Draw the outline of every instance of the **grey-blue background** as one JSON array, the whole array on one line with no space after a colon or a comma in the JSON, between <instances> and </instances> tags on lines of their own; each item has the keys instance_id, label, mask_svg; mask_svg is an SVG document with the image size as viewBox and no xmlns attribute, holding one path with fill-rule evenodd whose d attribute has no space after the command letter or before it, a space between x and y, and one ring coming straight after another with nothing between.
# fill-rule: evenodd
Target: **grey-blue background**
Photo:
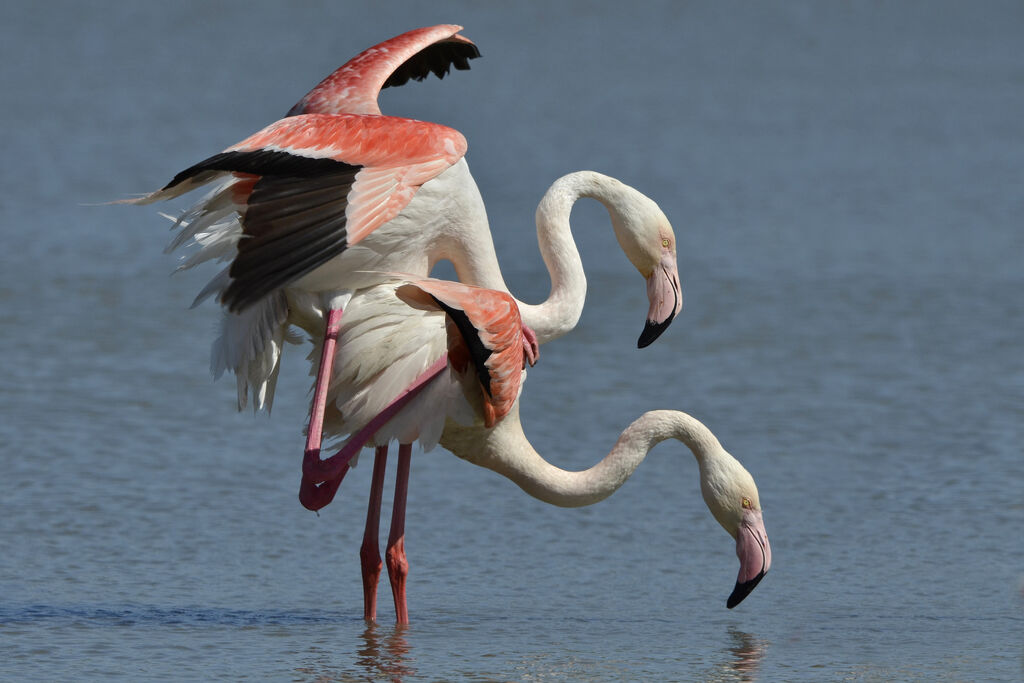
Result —
<instances>
[{"instance_id":1,"label":"grey-blue background","mask_svg":"<svg viewBox=\"0 0 1024 683\"><path fill-rule=\"evenodd\" d=\"M0 405L0 676L16 680L198 678L322 680L1011 680L1022 674L1024 314L1024 7L1019 3L498 3L9 2L0 7L0 231L0 326L4 355ZM642 281L619 253L601 207L580 203L572 217L590 279L589 305L576 332L546 348L524 391L523 421L533 444L562 468L586 468L608 451L622 427L648 408L682 408L706 422L758 480L776 564L761 586L736 611L723 608L737 569L732 544L700 501L693 458L678 444L662 444L617 494L593 508L564 511L534 501L504 479L437 451L414 458L408 528L412 627L396 631L385 592L379 626L362 623L357 555L370 467L357 468L318 519L296 500L308 386L305 348L289 350L272 419L235 414L233 382L210 383L205 366L217 312L186 307L211 271L169 278L166 224L152 208L90 205L150 190L187 166L279 118L314 83L364 47L416 26L461 23L485 55L469 71L384 93L384 111L453 125L464 133L509 284L525 300L543 299L548 287L533 235L532 210L549 183L565 172L588 167L615 175L657 199L676 227L686 307L655 347L634 349L646 307Z\"/></svg>"}]
</instances>

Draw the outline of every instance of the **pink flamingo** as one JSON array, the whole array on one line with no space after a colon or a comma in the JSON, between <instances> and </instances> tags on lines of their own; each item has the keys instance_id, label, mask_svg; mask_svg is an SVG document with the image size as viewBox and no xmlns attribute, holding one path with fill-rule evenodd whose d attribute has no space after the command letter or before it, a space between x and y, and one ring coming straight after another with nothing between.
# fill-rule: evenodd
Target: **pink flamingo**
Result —
<instances>
[{"instance_id":1,"label":"pink flamingo","mask_svg":"<svg viewBox=\"0 0 1024 683\"><path fill-rule=\"evenodd\" d=\"M447 256L448 242L476 245L493 252L483 204L463 158L468 144L458 131L437 124L382 115L377 102L379 90L435 74L442 78L450 68L469 69L468 61L480 55L474 43L458 34L461 26L440 25L411 31L369 48L332 73L289 110L288 115L241 142L182 171L160 190L126 202L144 204L174 198L216 180L216 188L175 221L182 229L169 250L193 239L204 248L184 266L211 259L231 259L231 263L197 298L196 303L214 293L226 309L222 337L215 343L213 365L216 375L230 367L239 377L239 407L247 403L250 377L260 379L253 387L256 408L270 405L289 307L323 317L323 336L332 340L345 304L355 289L377 282L371 272L398 271L427 275L434 262ZM315 410L306 449L318 448ZM322 375L330 375L330 357L325 355Z\"/></svg>"},{"instance_id":2,"label":"pink flamingo","mask_svg":"<svg viewBox=\"0 0 1024 683\"><path fill-rule=\"evenodd\" d=\"M408 609L405 591L408 563L404 548L404 524L412 442L417 440L428 450L438 442L457 456L508 477L529 494L551 504L569 507L588 505L604 499L624 483L654 445L670 437L682 441L697 458L702 495L713 516L735 540L741 570L726 606L733 608L751 592L771 567L771 551L764 525L758 491L752 477L703 424L685 413L664 410L647 412L624 431L612 451L594 467L581 472L567 472L548 463L532 447L522 431L518 407L524 357L532 363L538 352L521 333L521 322L508 295L454 283L421 281L410 284L388 284L360 290L351 300L341 328L324 427L326 435L350 435L339 454L304 469L302 499L305 506L316 510L330 502L351 460L364 445L377 446L364 538L360 551L366 620L376 619L376 588L382 565L377 540L387 444L392 440L400 441L394 508L386 558L399 624L408 622Z\"/></svg>"},{"instance_id":3,"label":"pink flamingo","mask_svg":"<svg viewBox=\"0 0 1024 683\"><path fill-rule=\"evenodd\" d=\"M415 317L402 305L394 323L384 325L376 307L365 304L381 296L391 300L395 295L375 286L356 290L348 300L345 318L334 322L327 335L323 335L323 308L309 304L309 294L286 287L280 294L280 310L258 318L260 323L250 335L233 335L229 324L215 343L215 364L236 369L241 407L249 384L259 388L259 405L271 405L281 344L290 325L301 327L320 347L313 352L320 358L305 451L300 501L310 509L320 509L332 499L347 469L347 458L357 452L362 442L353 436L352 448L321 462L320 447L326 413L332 436L362 431L373 434L396 413L388 411L393 400L408 400L435 372L445 368L444 343L432 347L424 342ZM625 184L602 174L584 171L561 177L546 192L536 211L538 241L553 283L547 300L534 306L517 301L525 340L532 344L546 343L573 329L583 310L587 281L568 221L572 206L581 197L595 198L607 207L615 233L628 258L646 279L650 306L640 345L653 342L680 310L682 301L676 266L676 245L671 226L655 202ZM402 421L398 418L372 442L379 447L374 471L371 504L366 537L375 539L381 487L389 439L399 440L399 472L405 482L412 441L435 443L446 418L445 410L435 410L433 420L426 420L427 411L407 411L415 425L424 420L431 426L425 440L417 427L405 431L393 427ZM196 240L201 250L185 266L212 258L222 244L231 244L239 229L237 223L228 221L213 225ZM365 543L362 552L364 576L379 576L380 559L375 541ZM380 341L387 338L392 349L403 339L413 362L408 368L380 351ZM473 273L485 281L501 283L495 290L506 291L494 256ZM400 527L404 508L405 488L396 490L396 523ZM373 331L365 336L377 346L367 346L355 332L363 326ZM364 612L369 620L375 617L376 603L367 598ZM375 596L376 578L364 580L366 594ZM370 388L359 384L360 377L380 377ZM397 576L404 564L404 552L390 576ZM420 405L436 408L443 403L432 399ZM356 312L372 311L372 315L351 318ZM255 359L243 367L237 359ZM380 279L381 273L365 274ZM338 365L334 358L348 359Z\"/></svg>"},{"instance_id":4,"label":"pink flamingo","mask_svg":"<svg viewBox=\"0 0 1024 683\"><path fill-rule=\"evenodd\" d=\"M517 305L509 294L446 281L419 278L361 290L353 297L339 333L337 374L329 382L327 419L330 434L355 432L338 454L324 461L306 459L299 499L307 508L317 510L330 502L347 470L350 461L364 445L376 445L369 506L360 553L364 592L364 618L376 619L376 589L382 567L378 539L381 502L388 442L400 441L391 527L385 556L399 623L409 623L405 587L409 567L404 548L404 526L412 443L418 439L426 449L435 445L448 418L492 428L511 411L518 397L526 363L533 365L539 356L536 341L525 335ZM378 411L373 403L380 391L396 397ZM413 379L410 374L423 366L425 358L429 367ZM384 367L376 363L381 358L391 361Z\"/></svg>"},{"instance_id":5,"label":"pink flamingo","mask_svg":"<svg viewBox=\"0 0 1024 683\"><path fill-rule=\"evenodd\" d=\"M201 292L195 303L214 293L225 308L223 331L214 344L212 364L216 375L228 368L237 374L240 409L247 403L251 387L255 408L270 408L282 346L291 323L324 340L307 437L304 469L311 473L336 470L319 461L322 425L341 314L356 291L380 282L379 272L404 271L423 278L438 260L451 260L461 281L505 292L481 198L465 162L466 140L456 131L441 125L381 115L376 101L380 88L464 67L479 54L472 42L458 34L460 27L446 25L414 30L365 51L325 79L290 110L288 117L176 175L163 189L130 202L142 204L176 197L213 181L219 182L207 196L175 221L180 230L169 249L193 240L200 248L182 267L227 258L232 263ZM585 276L567 223L571 206L580 197L596 198L608 208L619 243L647 282L650 307L639 347L653 342L683 306L677 272L675 238L668 220L653 201L613 178L583 171L556 181L537 210L538 239L552 278L551 295L540 305L519 304L528 345L556 339L576 325L585 295Z\"/></svg>"},{"instance_id":6,"label":"pink flamingo","mask_svg":"<svg viewBox=\"0 0 1024 683\"><path fill-rule=\"evenodd\" d=\"M480 52L453 24L412 30L366 50L328 76L293 107L286 118L176 175L163 189L127 202L144 204L175 197L217 180L214 190L174 222L181 229L168 250L194 240L202 248L181 267L211 260L232 261L198 296L195 303L215 293L226 309L220 338L215 342L211 364L217 376L227 368L237 374L240 408L247 403L251 387L255 408L269 407L288 319L319 320L320 335L333 340L343 307L354 290L377 283L375 273L399 271L425 277L438 260L451 260L461 281L501 291L509 291L500 274L483 204L465 161L466 140L459 132L441 125L381 115L377 101L380 89L433 74L443 76L451 65L463 70ZM675 260L675 239L667 219L650 200L616 181L593 173L588 183L562 185L563 196L548 204L565 213L578 196L593 196L608 206L620 242L647 281L651 306L640 346L652 343L682 306ZM552 270L553 290L547 306L521 305L525 324L535 329L541 342L561 336L576 324L571 315L550 315L553 309L582 301L586 284L570 234L566 230L541 237L541 249ZM324 355L321 375L330 376L330 353ZM310 429L307 447L317 448L315 429ZM321 404L315 392L313 423ZM531 321L543 318L544 328L539 330Z\"/></svg>"}]
</instances>

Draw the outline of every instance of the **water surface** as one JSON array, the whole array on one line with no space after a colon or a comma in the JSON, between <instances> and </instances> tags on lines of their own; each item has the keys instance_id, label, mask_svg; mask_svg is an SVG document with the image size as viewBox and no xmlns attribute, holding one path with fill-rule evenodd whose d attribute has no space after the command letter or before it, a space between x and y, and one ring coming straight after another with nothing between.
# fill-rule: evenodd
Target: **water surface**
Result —
<instances>
[{"instance_id":1,"label":"water surface","mask_svg":"<svg viewBox=\"0 0 1024 683\"><path fill-rule=\"evenodd\" d=\"M6 359L0 411L0 675L9 679L581 680L1013 680L1022 674L1024 356L1021 179L1024 175L1024 12L1015 4L900 3L896 5L648 3L638 7L537 3L512 6L306 3L296 8L260 3L16 4L0 10L0 87L5 94L0 317ZM676 226L686 304L682 315L653 347L635 350L646 307L643 283L620 255L602 209L581 203L572 217L590 279L588 307L575 333L546 347L524 390L523 421L533 445L562 468L586 468L606 453L623 427L645 410L675 407L704 420L757 478L776 563L760 587L735 611L723 607L737 572L733 546L700 501L694 461L678 444L661 444L618 493L591 509L559 510L533 500L501 477L436 451L414 457L407 535L412 625L396 630L384 591L379 625L362 622L358 554L370 467L353 470L335 502L315 517L296 502L308 381L304 347L289 349L272 418L234 413L234 385L205 374L216 310L186 308L209 272L169 277L165 223L149 208L90 205L158 187L176 172L276 119L315 82L359 49L409 28L444 21L461 22L485 55L470 71L385 93L385 111L445 123L464 132L509 284L526 301L543 299L547 285L533 234L532 211L547 185L564 172L587 167L616 175L657 199Z\"/></svg>"}]
</instances>

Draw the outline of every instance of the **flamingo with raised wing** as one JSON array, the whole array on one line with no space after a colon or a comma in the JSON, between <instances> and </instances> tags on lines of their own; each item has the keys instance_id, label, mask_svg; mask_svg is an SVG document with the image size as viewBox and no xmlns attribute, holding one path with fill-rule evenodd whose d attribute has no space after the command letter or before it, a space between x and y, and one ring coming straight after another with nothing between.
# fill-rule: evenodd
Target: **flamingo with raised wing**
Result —
<instances>
[{"instance_id":1,"label":"flamingo with raised wing","mask_svg":"<svg viewBox=\"0 0 1024 683\"><path fill-rule=\"evenodd\" d=\"M482 201L465 163L466 139L457 131L438 124L382 115L377 102L380 89L426 78L431 72L441 78L453 67L465 70L480 51L454 24L412 30L361 52L321 82L292 107L287 116L246 139L182 171L158 191L127 202L143 204L176 197L214 181L214 189L175 221L180 230L169 250L192 240L203 246L183 267L211 259L232 261L198 296L196 302L215 294L225 309L221 335L214 344L211 366L217 376L228 368L238 377L239 408L247 404L251 387L255 408L270 407L290 309L298 306L322 317L323 335L330 339L352 290L377 282L371 272L400 271L427 276L433 263L444 257L448 240L491 243ZM306 449L318 447L315 413ZM330 375L330 357L325 354L324 376ZM313 405L323 403L317 390Z\"/></svg>"},{"instance_id":2,"label":"flamingo with raised wing","mask_svg":"<svg viewBox=\"0 0 1024 683\"><path fill-rule=\"evenodd\" d=\"M193 241L199 248L181 267L216 259L232 261L197 297L197 302L214 294L226 310L221 334L214 344L212 366L216 375L228 369L236 373L240 409L253 396L254 408L271 406L282 346L292 323L323 339L303 468L313 472L331 470L319 460L322 425L343 310L358 290L379 284L381 272L403 271L424 278L439 259L451 260L461 281L507 293L495 253L482 201L465 162L466 142L462 135L446 126L381 115L376 101L380 89L434 73L441 76L452 66L465 69L478 52L457 26L446 25L414 30L365 51L325 79L290 110L288 117L176 175L163 189L132 201L138 204L173 198L212 182L218 183L208 195L174 222L179 231L169 249ZM646 280L650 307L638 345L644 347L660 335L682 307L674 235L668 220L653 201L614 178L581 171L558 180L537 209L538 240L553 283L548 299L540 305L519 304L524 338L543 344L573 329L581 313L587 284L567 220L573 203L586 196L605 204L621 247ZM410 384L401 391L416 393Z\"/></svg>"},{"instance_id":3,"label":"flamingo with raised wing","mask_svg":"<svg viewBox=\"0 0 1024 683\"><path fill-rule=\"evenodd\" d=\"M355 289L375 283L375 273L400 271L426 277L437 260L451 260L461 281L508 292L499 270L482 200L465 162L466 140L456 131L441 125L380 115L377 99L380 89L433 74L443 76L451 65L463 70L480 52L453 24L410 31L364 51L331 74L300 100L281 121L176 175L163 189L129 202L142 204L175 197L216 180L215 189L174 222L180 230L168 250L192 241L201 247L182 267L210 260L232 261L197 297L196 302L215 294L225 307L222 332L214 344L211 365L216 376L229 369L236 374L240 408L246 406L251 391L255 408L270 407L288 321L319 319L320 334L333 340L345 301ZM568 210L577 197L593 196L608 206L620 242L647 281L651 306L639 346L650 344L672 320L682 304L675 261L675 242L669 222L653 202L614 180L593 173L589 183L566 183L547 206L560 214L547 217L568 226ZM552 273L552 296L541 306L521 305L526 326L542 318L546 327L536 331L541 342L563 335L575 325L586 287L578 254L567 229L542 233L541 214L537 213L541 249ZM330 376L330 342L322 360L323 377ZM306 446L316 448L314 428Z\"/></svg>"},{"instance_id":4,"label":"flamingo with raised wing","mask_svg":"<svg viewBox=\"0 0 1024 683\"><path fill-rule=\"evenodd\" d=\"M281 343L290 324L300 327L316 342L315 355L319 360L304 457L303 504L314 510L328 503L346 471L343 458L330 457L331 464L321 464L320 455L325 416L331 424L328 434L343 435L354 432L384 413L391 401L416 389L415 379L432 367L441 352L428 353L428 345L418 342L416 328L407 331L401 324L383 325L378 314L357 318L376 332L366 337L379 345L381 340L405 339L415 361L409 370L399 370L393 358L357 343L358 335L341 331L357 329L339 317L332 320L324 334L325 311L306 294L287 287L270 299L280 299L279 310L258 318L255 338L232 334L234 327L227 325L215 344L214 366L236 368L241 408L249 386L259 387L259 405L271 405ZM572 330L582 313L586 292L586 279L569 220L573 204L581 198L594 198L607 208L616 237L631 263L646 279L650 306L639 346L650 344L682 308L682 295L676 267L676 244L671 225L656 203L641 193L611 177L585 170L564 176L553 183L537 207L536 221L539 246L552 280L548 299L536 305L517 302L525 338L542 345ZM457 268L499 291L507 291L492 250L469 249L451 252ZM185 266L214 258L220 246L238 240L239 223L224 220L206 228L196 239L200 250ZM373 306L355 304L373 300L381 290L371 287L357 290L351 298L346 319L356 311L375 311ZM238 369L236 360L252 349L273 349L273 356L254 352L245 372ZM362 392L359 379L381 373L384 379ZM392 435L400 444L400 459L403 448L417 439L396 431ZM389 438L379 438L378 460L382 469ZM433 425L434 442L445 417L442 411ZM416 324L404 310L396 319ZM381 273L365 273L365 277L384 278ZM335 358L341 358L341 368L335 367ZM351 401L346 391L357 391Z\"/></svg>"}]
</instances>

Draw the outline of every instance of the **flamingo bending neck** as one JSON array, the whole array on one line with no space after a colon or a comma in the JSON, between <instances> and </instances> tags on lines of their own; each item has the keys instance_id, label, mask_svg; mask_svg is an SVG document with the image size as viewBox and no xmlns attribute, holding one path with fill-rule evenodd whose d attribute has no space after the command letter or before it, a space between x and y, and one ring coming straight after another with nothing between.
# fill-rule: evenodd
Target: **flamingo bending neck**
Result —
<instances>
[{"instance_id":1,"label":"flamingo bending neck","mask_svg":"<svg viewBox=\"0 0 1024 683\"><path fill-rule=\"evenodd\" d=\"M673 273L675 260L674 236L669 222L655 202L636 190L611 177L592 171L578 171L561 177L550 186L538 206L535 217L539 247L552 282L548 298L540 304L530 304L517 300L524 324L532 328L541 344L561 337L575 327L583 311L587 286L582 262L572 234L570 216L573 205L581 198L592 198L602 203L608 211L617 239L628 257L646 279L651 275L651 268L662 256L644 254L648 244L662 245L662 237L669 239ZM452 258L459 280L495 290L508 291L490 241L463 240ZM673 314L681 307L681 297Z\"/></svg>"},{"instance_id":2,"label":"flamingo bending neck","mask_svg":"<svg viewBox=\"0 0 1024 683\"><path fill-rule=\"evenodd\" d=\"M743 467L722 448L718 440L708 428L690 415L678 411L660 410L647 412L626 428L609 454L589 469L581 471L567 471L549 463L533 448L522 430L517 403L514 410L492 430L465 429L450 421L441 440L441 445L459 457L497 472L511 480L529 494L547 503L562 507L578 507L594 504L608 497L624 484L655 445L670 438L681 440L693 453L703 474L721 461Z\"/></svg>"},{"instance_id":3,"label":"flamingo bending neck","mask_svg":"<svg viewBox=\"0 0 1024 683\"><path fill-rule=\"evenodd\" d=\"M757 586L771 566L771 549L765 529L756 484L745 468L723 448L711 431L696 419L680 411L660 410L647 412L626 428L609 454L588 470L570 472L552 465L536 452L525 437L519 419L517 403L513 411L492 429L461 428L449 419L441 440L442 445L457 456L497 472L513 481L529 494L545 502L564 507L577 507L599 502L613 493L627 480L656 444L671 438L682 441L692 452L698 463L702 496L712 515L735 540L740 569L734 589L726 603L729 608L735 607Z\"/></svg>"}]
</instances>

